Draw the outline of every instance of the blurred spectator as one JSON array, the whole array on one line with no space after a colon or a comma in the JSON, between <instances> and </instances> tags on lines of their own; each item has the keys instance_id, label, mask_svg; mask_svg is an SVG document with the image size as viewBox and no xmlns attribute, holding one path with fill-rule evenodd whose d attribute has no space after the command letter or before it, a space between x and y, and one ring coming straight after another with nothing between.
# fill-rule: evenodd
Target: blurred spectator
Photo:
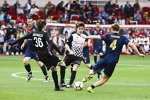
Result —
<instances>
[{"instance_id":1,"label":"blurred spectator","mask_svg":"<svg viewBox=\"0 0 150 100\"><path fill-rule=\"evenodd\" d=\"M131 3L130 5L129 1L127 1L124 7L124 12L127 18L129 18L132 12L131 13L132 8Z\"/></svg>"},{"instance_id":2,"label":"blurred spectator","mask_svg":"<svg viewBox=\"0 0 150 100\"><path fill-rule=\"evenodd\" d=\"M75 30L76 29L72 28L69 24L66 24L65 29L64 27L63 34L64 34L66 39L68 39Z\"/></svg>"},{"instance_id":3,"label":"blurred spectator","mask_svg":"<svg viewBox=\"0 0 150 100\"><path fill-rule=\"evenodd\" d=\"M62 1L57 5L56 10L57 11L59 11L64 12L65 10L64 5L64 1Z\"/></svg>"},{"instance_id":4,"label":"blurred spectator","mask_svg":"<svg viewBox=\"0 0 150 100\"><path fill-rule=\"evenodd\" d=\"M3 7L2 5L2 10L4 13L8 13L8 11L10 7L8 3L7 4L7 0L4 0Z\"/></svg>"},{"instance_id":5,"label":"blurred spectator","mask_svg":"<svg viewBox=\"0 0 150 100\"><path fill-rule=\"evenodd\" d=\"M69 14L72 7L72 0L68 0L68 2L65 6L65 9Z\"/></svg>"},{"instance_id":6,"label":"blurred spectator","mask_svg":"<svg viewBox=\"0 0 150 100\"><path fill-rule=\"evenodd\" d=\"M19 15L23 15L24 14L23 9L19 6L17 9L17 14Z\"/></svg>"},{"instance_id":7,"label":"blurred spectator","mask_svg":"<svg viewBox=\"0 0 150 100\"><path fill-rule=\"evenodd\" d=\"M112 14L111 8L112 6L110 1L108 2L107 2L105 6L104 7L104 8L106 12L107 13Z\"/></svg>"},{"instance_id":8,"label":"blurred spectator","mask_svg":"<svg viewBox=\"0 0 150 100\"><path fill-rule=\"evenodd\" d=\"M25 15L29 17L29 15L31 8L31 0L27 0L29 1L25 4L24 9L24 11Z\"/></svg>"},{"instance_id":9,"label":"blurred spectator","mask_svg":"<svg viewBox=\"0 0 150 100\"><path fill-rule=\"evenodd\" d=\"M132 6L134 7L134 11L140 10L139 0L134 0L136 1L134 5Z\"/></svg>"},{"instance_id":10,"label":"blurred spectator","mask_svg":"<svg viewBox=\"0 0 150 100\"><path fill-rule=\"evenodd\" d=\"M88 3L87 1L85 7L84 12L87 14L92 14L92 10L93 6L89 0Z\"/></svg>"},{"instance_id":11,"label":"blurred spectator","mask_svg":"<svg viewBox=\"0 0 150 100\"><path fill-rule=\"evenodd\" d=\"M4 18L5 14L0 10L0 24L3 24L4 22Z\"/></svg>"},{"instance_id":12,"label":"blurred spectator","mask_svg":"<svg viewBox=\"0 0 150 100\"><path fill-rule=\"evenodd\" d=\"M3 52L3 46L4 42L5 30L4 32L5 26L3 25L1 26L0 27L0 54L4 53Z\"/></svg>"},{"instance_id":13,"label":"blurred spectator","mask_svg":"<svg viewBox=\"0 0 150 100\"><path fill-rule=\"evenodd\" d=\"M50 1L45 5L44 12L45 10L45 14L48 18L50 12L54 12L55 8L55 5L50 2L52 1Z\"/></svg>"},{"instance_id":14,"label":"blurred spectator","mask_svg":"<svg viewBox=\"0 0 150 100\"><path fill-rule=\"evenodd\" d=\"M58 45L56 46L61 50L59 51L64 51L65 39L64 35L62 34L57 34L53 39L54 44Z\"/></svg>"},{"instance_id":15,"label":"blurred spectator","mask_svg":"<svg viewBox=\"0 0 150 100\"><path fill-rule=\"evenodd\" d=\"M36 4L32 5L30 12L30 16L34 15L38 15L39 9L39 8L34 5Z\"/></svg>"},{"instance_id":16,"label":"blurred spectator","mask_svg":"<svg viewBox=\"0 0 150 100\"><path fill-rule=\"evenodd\" d=\"M10 37L12 34L16 37L16 30L13 26L13 25L9 23L5 26L7 27L6 30L5 41L7 41Z\"/></svg>"},{"instance_id":17,"label":"blurred spectator","mask_svg":"<svg viewBox=\"0 0 150 100\"><path fill-rule=\"evenodd\" d=\"M78 13L79 13L81 9L81 4L80 6L79 0L76 0L75 4L75 8Z\"/></svg>"},{"instance_id":18,"label":"blurred spectator","mask_svg":"<svg viewBox=\"0 0 150 100\"><path fill-rule=\"evenodd\" d=\"M119 23L117 24L124 25L126 24L125 19L121 16L120 16L118 21Z\"/></svg>"},{"instance_id":19,"label":"blurred spectator","mask_svg":"<svg viewBox=\"0 0 150 100\"><path fill-rule=\"evenodd\" d=\"M135 12L137 13L134 14L134 21L141 21L141 15L139 10Z\"/></svg>"},{"instance_id":20,"label":"blurred spectator","mask_svg":"<svg viewBox=\"0 0 150 100\"><path fill-rule=\"evenodd\" d=\"M144 50L144 54L149 54L150 52L150 43L149 45L148 41L144 41L144 47L143 45Z\"/></svg>"},{"instance_id":21,"label":"blurred spectator","mask_svg":"<svg viewBox=\"0 0 150 100\"><path fill-rule=\"evenodd\" d=\"M68 21L69 20L70 20L68 11L67 12L66 10L62 16L62 20L64 23Z\"/></svg>"},{"instance_id":22,"label":"blurred spectator","mask_svg":"<svg viewBox=\"0 0 150 100\"><path fill-rule=\"evenodd\" d=\"M18 55L18 51L17 44L12 46L9 45L9 43L13 43L15 40L15 38L13 34L12 33L9 40L8 38L8 50L6 54L9 55L14 55L16 52L16 55Z\"/></svg>"},{"instance_id":23,"label":"blurred spectator","mask_svg":"<svg viewBox=\"0 0 150 100\"><path fill-rule=\"evenodd\" d=\"M4 21L6 24L11 22L11 16L9 14L5 14L4 19Z\"/></svg>"},{"instance_id":24,"label":"blurred spectator","mask_svg":"<svg viewBox=\"0 0 150 100\"><path fill-rule=\"evenodd\" d=\"M106 21L108 20L108 15L104 9L103 9L101 14L102 18Z\"/></svg>"},{"instance_id":25,"label":"blurred spectator","mask_svg":"<svg viewBox=\"0 0 150 100\"><path fill-rule=\"evenodd\" d=\"M21 3L20 5L19 0L16 0L16 3L14 5L16 13L19 11L17 10L21 7Z\"/></svg>"}]
</instances>

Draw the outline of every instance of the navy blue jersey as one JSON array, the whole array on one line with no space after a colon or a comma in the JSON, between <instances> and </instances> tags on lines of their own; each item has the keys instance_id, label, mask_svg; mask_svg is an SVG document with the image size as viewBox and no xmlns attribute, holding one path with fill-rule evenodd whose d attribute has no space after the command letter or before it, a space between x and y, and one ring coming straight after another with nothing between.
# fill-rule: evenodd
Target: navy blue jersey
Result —
<instances>
[{"instance_id":1,"label":"navy blue jersey","mask_svg":"<svg viewBox=\"0 0 150 100\"><path fill-rule=\"evenodd\" d=\"M94 49L101 48L102 46L102 40L93 40L93 45ZM100 35L104 34L103 30L102 29L96 30L98 29L95 29L91 31L91 35Z\"/></svg>"},{"instance_id":2,"label":"navy blue jersey","mask_svg":"<svg viewBox=\"0 0 150 100\"><path fill-rule=\"evenodd\" d=\"M83 55L85 59L83 61L85 64L89 64L90 62L90 54L89 56L90 52L89 47L88 45L84 47L83 50ZM88 36L87 32L83 31L83 34ZM85 42L88 42L88 39L86 39Z\"/></svg>"},{"instance_id":3,"label":"navy blue jersey","mask_svg":"<svg viewBox=\"0 0 150 100\"><path fill-rule=\"evenodd\" d=\"M122 36L117 33L112 33L114 34L108 34L101 36L101 39L105 41L106 45L106 51L104 57L108 60L114 62L116 62L117 63L119 59L119 56L122 50L122 48L125 43L126 46L129 42L128 38L124 36Z\"/></svg>"},{"instance_id":4,"label":"navy blue jersey","mask_svg":"<svg viewBox=\"0 0 150 100\"><path fill-rule=\"evenodd\" d=\"M84 47L83 50L85 51L89 51L89 46L88 45ZM83 35L84 33L87 37L88 36L87 32L83 31ZM88 39L86 39L85 42L88 42Z\"/></svg>"},{"instance_id":5,"label":"navy blue jersey","mask_svg":"<svg viewBox=\"0 0 150 100\"><path fill-rule=\"evenodd\" d=\"M32 39L28 39L27 44L27 49L32 51L36 51L35 45L33 43Z\"/></svg>"}]
</instances>

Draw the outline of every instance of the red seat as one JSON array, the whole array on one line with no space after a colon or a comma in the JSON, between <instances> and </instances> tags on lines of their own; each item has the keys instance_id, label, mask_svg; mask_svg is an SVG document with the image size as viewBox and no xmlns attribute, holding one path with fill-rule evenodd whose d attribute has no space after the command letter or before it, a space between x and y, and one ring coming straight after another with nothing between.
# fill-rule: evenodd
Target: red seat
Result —
<instances>
[{"instance_id":1,"label":"red seat","mask_svg":"<svg viewBox=\"0 0 150 100\"><path fill-rule=\"evenodd\" d=\"M150 10L149 7L143 7L143 12L148 12Z\"/></svg>"},{"instance_id":2,"label":"red seat","mask_svg":"<svg viewBox=\"0 0 150 100\"><path fill-rule=\"evenodd\" d=\"M80 17L79 19L79 16L75 15L73 16L72 16L71 20L74 20L79 21Z\"/></svg>"},{"instance_id":3,"label":"red seat","mask_svg":"<svg viewBox=\"0 0 150 100\"><path fill-rule=\"evenodd\" d=\"M40 19L44 19L45 21L46 18L45 13L43 11L39 11L38 14L40 18Z\"/></svg>"},{"instance_id":4,"label":"red seat","mask_svg":"<svg viewBox=\"0 0 150 100\"><path fill-rule=\"evenodd\" d=\"M39 20L40 17L37 15L33 15L30 17L34 20Z\"/></svg>"}]
</instances>

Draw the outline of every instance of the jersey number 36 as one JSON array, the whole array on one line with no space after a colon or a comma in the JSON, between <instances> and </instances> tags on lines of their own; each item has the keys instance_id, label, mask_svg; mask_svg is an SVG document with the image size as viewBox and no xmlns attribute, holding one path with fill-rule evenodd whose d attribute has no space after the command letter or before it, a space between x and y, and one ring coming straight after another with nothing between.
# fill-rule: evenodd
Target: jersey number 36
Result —
<instances>
[{"instance_id":1,"label":"jersey number 36","mask_svg":"<svg viewBox=\"0 0 150 100\"><path fill-rule=\"evenodd\" d=\"M41 38L37 37L35 37L33 38L35 42L35 46L38 47L43 47L43 43Z\"/></svg>"}]
</instances>

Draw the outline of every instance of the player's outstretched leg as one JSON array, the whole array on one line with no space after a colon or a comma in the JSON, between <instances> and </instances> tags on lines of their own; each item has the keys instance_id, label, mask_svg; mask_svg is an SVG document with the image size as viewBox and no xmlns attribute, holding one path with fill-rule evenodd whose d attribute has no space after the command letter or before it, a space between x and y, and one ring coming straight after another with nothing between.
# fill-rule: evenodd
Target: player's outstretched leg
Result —
<instances>
[{"instance_id":1,"label":"player's outstretched leg","mask_svg":"<svg viewBox=\"0 0 150 100\"><path fill-rule=\"evenodd\" d=\"M92 79L94 75L93 74L89 74L89 75L83 78L82 81L83 82L87 82L87 81Z\"/></svg>"},{"instance_id":2,"label":"player's outstretched leg","mask_svg":"<svg viewBox=\"0 0 150 100\"><path fill-rule=\"evenodd\" d=\"M92 87L88 87L87 90L89 93L94 93L93 88Z\"/></svg>"},{"instance_id":3,"label":"player's outstretched leg","mask_svg":"<svg viewBox=\"0 0 150 100\"><path fill-rule=\"evenodd\" d=\"M94 91L93 92L94 88L95 88L99 86L101 86L109 80L110 76L108 76L104 74L101 80L99 80L93 84L89 87L88 86L87 90L89 93L93 93Z\"/></svg>"}]
</instances>

